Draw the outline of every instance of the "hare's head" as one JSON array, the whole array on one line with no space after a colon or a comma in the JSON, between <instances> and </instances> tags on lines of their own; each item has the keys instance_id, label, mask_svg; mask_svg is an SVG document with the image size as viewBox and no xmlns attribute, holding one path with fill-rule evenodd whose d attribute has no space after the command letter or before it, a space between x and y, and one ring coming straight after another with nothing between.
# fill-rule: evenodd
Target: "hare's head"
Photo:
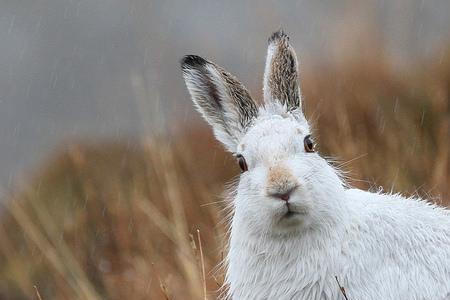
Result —
<instances>
[{"instance_id":1,"label":"hare's head","mask_svg":"<svg viewBox=\"0 0 450 300\"><path fill-rule=\"evenodd\" d=\"M277 233L285 233L310 228L318 224L330 224L342 189L342 184L333 168L315 152L314 140L308 123L303 113L298 77L298 65L295 53L289 42L289 37L280 31L270 36L264 78L264 104L259 107L252 99L247 89L233 76L215 64L197 56L185 56L182 61L182 68L185 81L196 108L213 128L216 138L223 143L226 148L234 154L242 171L234 204L235 212L233 217L247 224L246 228L252 232Z\"/></svg>"}]
</instances>

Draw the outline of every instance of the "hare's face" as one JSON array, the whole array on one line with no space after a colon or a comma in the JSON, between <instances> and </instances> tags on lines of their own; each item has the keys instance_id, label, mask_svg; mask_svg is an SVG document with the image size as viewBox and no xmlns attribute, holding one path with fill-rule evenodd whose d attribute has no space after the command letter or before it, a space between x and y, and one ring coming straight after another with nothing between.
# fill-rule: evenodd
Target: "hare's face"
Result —
<instances>
[{"instance_id":1,"label":"hare's face","mask_svg":"<svg viewBox=\"0 0 450 300\"><path fill-rule=\"evenodd\" d=\"M288 112L279 104L260 110L260 115L239 142L236 153L240 160L245 160L246 170L241 175L235 200L235 217L248 224L249 229L259 232L268 232L283 233L307 229L312 226L326 223L327 216L332 214L334 205L329 204L339 192L341 187L340 182L333 169L314 150L309 126L303 118L297 118Z\"/></svg>"},{"instance_id":2,"label":"hare's face","mask_svg":"<svg viewBox=\"0 0 450 300\"><path fill-rule=\"evenodd\" d=\"M236 157L243 171L241 175L235 202L235 218L239 219L257 232L292 232L292 230L305 229L317 223L326 224L327 216L332 213L334 196L340 192L341 186L339 179L332 168L315 152L309 126L302 112L297 70L297 58L287 36L281 31L273 34L270 38L264 77L264 105L259 109L247 90L236 78L216 65L197 56L186 56L182 62L183 74L189 91L196 107L213 129L216 136Z\"/></svg>"}]
</instances>

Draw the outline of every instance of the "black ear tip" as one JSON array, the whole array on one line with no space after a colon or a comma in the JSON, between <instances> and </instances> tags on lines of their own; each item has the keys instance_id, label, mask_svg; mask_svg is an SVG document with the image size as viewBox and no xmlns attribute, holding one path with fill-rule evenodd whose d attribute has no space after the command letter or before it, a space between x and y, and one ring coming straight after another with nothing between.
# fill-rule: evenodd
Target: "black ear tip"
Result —
<instances>
[{"instance_id":1,"label":"black ear tip","mask_svg":"<svg viewBox=\"0 0 450 300\"><path fill-rule=\"evenodd\" d=\"M279 29L279 30L275 32L270 36L268 40L269 44L270 44L279 40L285 40L289 41L289 36L285 33L283 29Z\"/></svg>"},{"instance_id":2,"label":"black ear tip","mask_svg":"<svg viewBox=\"0 0 450 300\"><path fill-rule=\"evenodd\" d=\"M187 55L183 57L180 62L183 70L195 67L200 67L204 66L207 62L206 60L199 56L195 55Z\"/></svg>"}]
</instances>

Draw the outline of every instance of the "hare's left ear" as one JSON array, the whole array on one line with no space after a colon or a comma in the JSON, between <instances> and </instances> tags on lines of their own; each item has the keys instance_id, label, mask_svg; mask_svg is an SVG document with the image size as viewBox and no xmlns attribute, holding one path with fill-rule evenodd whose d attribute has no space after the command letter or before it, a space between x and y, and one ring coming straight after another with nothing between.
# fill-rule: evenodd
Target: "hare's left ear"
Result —
<instances>
[{"instance_id":1,"label":"hare's left ear","mask_svg":"<svg viewBox=\"0 0 450 300\"><path fill-rule=\"evenodd\" d=\"M302 109L301 96L299 85L298 70L298 64L296 55L294 50L289 43L289 37L281 30L272 34L272 35L269 39L269 43L265 69L263 86L265 103L270 103L276 101L280 102L283 105L290 111L297 111L301 113Z\"/></svg>"},{"instance_id":2,"label":"hare's left ear","mask_svg":"<svg viewBox=\"0 0 450 300\"><path fill-rule=\"evenodd\" d=\"M198 56L190 55L184 57L181 62L184 79L193 101L197 109L212 127L217 139L222 142L229 151L235 152L238 144L241 138L245 133L253 119L257 117L258 109L255 103L252 99L247 89L232 75L217 65Z\"/></svg>"}]
</instances>

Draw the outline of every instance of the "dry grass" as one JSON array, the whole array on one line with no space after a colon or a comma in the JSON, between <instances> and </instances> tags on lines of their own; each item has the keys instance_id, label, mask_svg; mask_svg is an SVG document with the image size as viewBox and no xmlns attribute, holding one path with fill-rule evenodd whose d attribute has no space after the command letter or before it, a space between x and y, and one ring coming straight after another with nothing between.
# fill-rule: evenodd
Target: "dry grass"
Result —
<instances>
[{"instance_id":1,"label":"dry grass","mask_svg":"<svg viewBox=\"0 0 450 300\"><path fill-rule=\"evenodd\" d=\"M11 194L0 224L0 299L215 299L224 274L214 269L223 255L225 239L219 211L225 207L219 196L225 182L238 173L231 156L226 155L205 129L191 128L188 132L180 133L175 144L162 139L131 143L75 143L62 147L50 161L41 168L30 182ZM365 62L344 68L325 67L303 72L303 89L307 105L307 114L315 123L322 153L342 158L341 168L353 170L349 175L351 184L364 188L373 188L370 183L375 182L386 189L450 199L450 106L450 61L444 61L437 66L412 70L407 76L399 74L379 62L372 65Z\"/></svg>"},{"instance_id":2,"label":"dry grass","mask_svg":"<svg viewBox=\"0 0 450 300\"><path fill-rule=\"evenodd\" d=\"M219 287L209 272L207 276L208 280L204 283L202 279L202 265L210 272L220 258L222 229L214 226L218 223L217 208L201 205L214 201L214 195L220 195L219 182L231 176L231 172L216 171L220 168L206 168L211 163L220 167L226 165L222 153L214 158L214 153L208 156L193 153L176 145L170 145L161 141L148 141L131 145L109 144L71 145L61 152L39 176L36 183L25 187L10 205L2 226L1 259L1 294L7 296L31 298L34 294L33 285L38 287L43 299L122 299L126 297L133 299L197 299L204 298L203 291L207 289L212 294ZM211 137L198 139L213 148Z\"/></svg>"}]
</instances>

